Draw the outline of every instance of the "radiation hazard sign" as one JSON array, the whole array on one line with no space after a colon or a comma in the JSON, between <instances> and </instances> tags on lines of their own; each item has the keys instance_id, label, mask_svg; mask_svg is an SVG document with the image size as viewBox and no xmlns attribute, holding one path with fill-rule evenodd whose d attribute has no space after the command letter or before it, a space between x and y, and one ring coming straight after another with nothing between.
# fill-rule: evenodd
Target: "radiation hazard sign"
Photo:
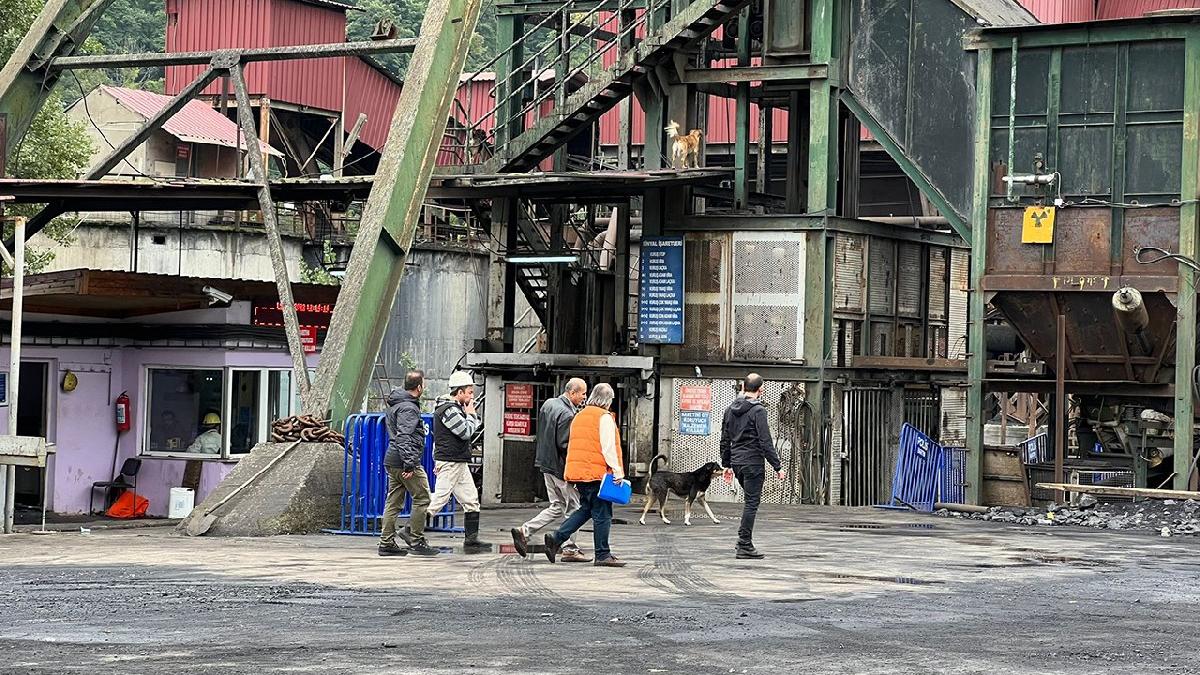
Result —
<instances>
[{"instance_id":1,"label":"radiation hazard sign","mask_svg":"<svg viewBox=\"0 0 1200 675\"><path fill-rule=\"evenodd\" d=\"M1052 206L1031 206L1026 208L1024 212L1022 232L1022 243L1031 244L1048 244L1053 243L1053 234L1056 208Z\"/></svg>"}]
</instances>

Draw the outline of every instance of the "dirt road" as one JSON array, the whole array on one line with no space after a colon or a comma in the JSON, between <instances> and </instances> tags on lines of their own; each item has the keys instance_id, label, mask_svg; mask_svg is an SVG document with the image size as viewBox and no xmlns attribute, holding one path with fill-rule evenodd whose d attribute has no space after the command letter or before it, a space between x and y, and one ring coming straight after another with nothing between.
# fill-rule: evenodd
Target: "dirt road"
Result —
<instances>
[{"instance_id":1,"label":"dirt road","mask_svg":"<svg viewBox=\"0 0 1200 675\"><path fill-rule=\"evenodd\" d=\"M692 526L637 525L632 510L617 513L634 524L613 527L613 550L631 564L621 570L523 560L511 555L445 555L435 559L379 558L370 539L326 535L261 539L183 538L161 528L44 536L16 535L0 539L0 667L5 673L115 672L128 673L309 672L332 673L1013 673L1200 673L1200 641L1193 628L1200 605L1200 539L1066 529L1040 529L861 510L775 507L759 518L758 545L770 556L761 562L732 559L737 509L716 507L722 525L697 518ZM485 512L484 527L492 542L508 542L505 531L528 514L512 510Z\"/></svg>"}]
</instances>

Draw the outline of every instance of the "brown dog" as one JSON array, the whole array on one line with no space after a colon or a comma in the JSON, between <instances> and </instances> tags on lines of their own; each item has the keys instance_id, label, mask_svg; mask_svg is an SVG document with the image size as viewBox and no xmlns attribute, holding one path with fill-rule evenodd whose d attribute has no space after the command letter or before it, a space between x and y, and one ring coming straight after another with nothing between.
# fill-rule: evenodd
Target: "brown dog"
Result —
<instances>
[{"instance_id":1,"label":"brown dog","mask_svg":"<svg viewBox=\"0 0 1200 675\"><path fill-rule=\"evenodd\" d=\"M698 129L692 129L687 135L679 135L680 125L672 120L665 129L672 144L671 160L677 171L689 168L699 168L699 158L700 142L703 132Z\"/></svg>"}]
</instances>

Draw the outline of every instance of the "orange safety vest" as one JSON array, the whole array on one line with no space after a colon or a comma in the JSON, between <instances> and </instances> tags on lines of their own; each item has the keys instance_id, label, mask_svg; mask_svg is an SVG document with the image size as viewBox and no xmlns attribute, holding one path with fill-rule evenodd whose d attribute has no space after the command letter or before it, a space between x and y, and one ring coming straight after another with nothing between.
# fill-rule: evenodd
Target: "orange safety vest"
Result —
<instances>
[{"instance_id":1,"label":"orange safety vest","mask_svg":"<svg viewBox=\"0 0 1200 675\"><path fill-rule=\"evenodd\" d=\"M613 414L603 408L596 406L587 406L575 416L571 426L564 475L565 480L573 482L585 482L600 481L610 471L602 453L600 440L599 427L602 416ZM619 428L616 432L616 450L619 464L623 464Z\"/></svg>"}]
</instances>

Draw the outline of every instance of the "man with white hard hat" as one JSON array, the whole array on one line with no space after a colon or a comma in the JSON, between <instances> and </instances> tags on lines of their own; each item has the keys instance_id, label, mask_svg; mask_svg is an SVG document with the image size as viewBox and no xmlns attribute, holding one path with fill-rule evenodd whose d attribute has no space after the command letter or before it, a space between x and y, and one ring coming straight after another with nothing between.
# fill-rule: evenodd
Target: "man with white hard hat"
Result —
<instances>
[{"instance_id":1,"label":"man with white hard hat","mask_svg":"<svg viewBox=\"0 0 1200 675\"><path fill-rule=\"evenodd\" d=\"M474 382L470 373L462 370L453 373L449 379L449 394L438 399L434 413L434 431L435 489L428 512L436 515L453 496L464 509L464 553L477 553L491 551L492 545L479 541L480 513L479 495L470 471L471 442L481 423L474 405Z\"/></svg>"}]
</instances>

